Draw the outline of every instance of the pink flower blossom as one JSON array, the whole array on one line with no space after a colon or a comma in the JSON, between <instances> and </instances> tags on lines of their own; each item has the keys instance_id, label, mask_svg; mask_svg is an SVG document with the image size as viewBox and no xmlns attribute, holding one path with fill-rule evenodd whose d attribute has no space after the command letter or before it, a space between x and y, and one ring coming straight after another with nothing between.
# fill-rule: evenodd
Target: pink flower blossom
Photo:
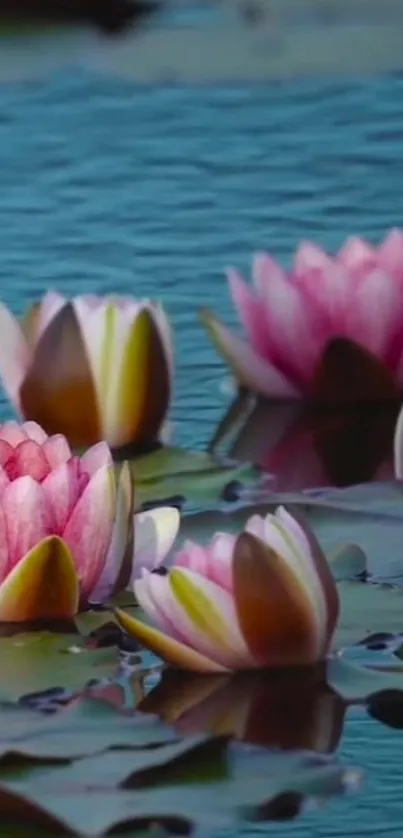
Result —
<instances>
[{"instance_id":1,"label":"pink flower blossom","mask_svg":"<svg viewBox=\"0 0 403 838\"><path fill-rule=\"evenodd\" d=\"M202 318L219 351L231 367L238 383L268 397L285 398L309 397L323 356L332 341L342 338L358 346L371 358L376 359L393 381L400 392L403 388L403 231L392 230L378 248L357 237L349 238L336 256L331 256L319 247L309 242L301 243L297 250L291 271L287 273L268 253L255 255L252 268L253 284L249 285L233 268L228 270L228 281L232 299L246 334L246 342L219 322L210 311L203 311ZM371 399L371 387L366 395Z\"/></svg>"}]
</instances>

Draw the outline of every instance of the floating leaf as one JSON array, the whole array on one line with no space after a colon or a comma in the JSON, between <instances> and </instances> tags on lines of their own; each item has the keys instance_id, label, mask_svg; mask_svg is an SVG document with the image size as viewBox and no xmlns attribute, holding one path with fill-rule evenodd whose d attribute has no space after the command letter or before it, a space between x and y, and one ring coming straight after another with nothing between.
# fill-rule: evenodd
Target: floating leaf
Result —
<instances>
[{"instance_id":1,"label":"floating leaf","mask_svg":"<svg viewBox=\"0 0 403 838\"><path fill-rule=\"evenodd\" d=\"M2 663L0 673L0 699L15 700L28 693L38 692L56 686L71 689L83 689L88 682L108 677L114 674L117 668L117 654L115 648L95 649L86 649L83 640L79 635L44 632L34 632L14 635L0 640L0 659Z\"/></svg>"},{"instance_id":2,"label":"floating leaf","mask_svg":"<svg viewBox=\"0 0 403 838\"><path fill-rule=\"evenodd\" d=\"M379 585L350 581L342 581L338 587L341 605L341 611L339 623L333 647L342 648L355 644L376 632L393 632L398 633L403 631L403 590L386 585Z\"/></svg>"},{"instance_id":3,"label":"floating leaf","mask_svg":"<svg viewBox=\"0 0 403 838\"><path fill-rule=\"evenodd\" d=\"M244 746L230 746L222 778L200 782L187 782L143 787L138 791L127 788L138 769L138 760L131 754L125 756L124 771L120 770L116 754L106 753L102 758L92 762L92 793L88 793L89 779L84 786L74 782L75 763L70 770L55 767L28 780L1 781L0 786L0 811L27 819L30 824L38 824L56 831L62 829L84 836L97 836L119 826L141 826L159 823L177 831L197 825L212 828L234 826L237 821L268 819L271 815L269 804L286 793L323 797L343 792L351 783L355 783L358 775L326 758L307 754L284 754L257 749L245 751ZM82 781L83 773L78 762L78 777ZM98 770L102 781L97 783ZM189 748L195 747L190 739ZM115 787L117 777L120 788ZM167 769L166 780L170 777Z\"/></svg>"},{"instance_id":4,"label":"floating leaf","mask_svg":"<svg viewBox=\"0 0 403 838\"><path fill-rule=\"evenodd\" d=\"M267 502L230 509L205 510L183 516L180 536L205 543L217 530L240 531L252 514L266 515L280 504L285 505L292 513L294 506L301 512L314 530L326 553L330 556L342 544L356 544L366 555L368 572L378 579L403 579L403 552L401 535L403 524L403 497L402 488L400 484L375 484L365 487L357 487L346 490L318 491L314 493L267 493Z\"/></svg>"},{"instance_id":5,"label":"floating leaf","mask_svg":"<svg viewBox=\"0 0 403 838\"><path fill-rule=\"evenodd\" d=\"M333 574L337 581L347 581L359 577L365 577L367 569L366 553L356 544L342 544L327 553L327 557L330 563Z\"/></svg>"},{"instance_id":6,"label":"floating leaf","mask_svg":"<svg viewBox=\"0 0 403 838\"><path fill-rule=\"evenodd\" d=\"M132 461L138 495L138 504L147 504L171 498L181 499L185 501L206 501L211 502L224 499L232 500L237 498L242 487L257 483L260 472L249 465L241 465L229 462L223 463L210 455L202 452L194 452L172 447L165 447Z\"/></svg>"},{"instance_id":7,"label":"floating leaf","mask_svg":"<svg viewBox=\"0 0 403 838\"><path fill-rule=\"evenodd\" d=\"M356 665L339 658L333 658L328 661L326 668L328 684L346 701L364 701L370 696L385 690L403 690L403 666L365 667Z\"/></svg>"},{"instance_id":8,"label":"floating leaf","mask_svg":"<svg viewBox=\"0 0 403 838\"><path fill-rule=\"evenodd\" d=\"M107 702L92 699L79 698L53 716L47 717L40 713L13 705L2 706L0 716L0 755L15 754L37 759L53 759L65 761L86 755L98 753L110 747L123 747L140 748L176 741L177 735L154 716L142 715L134 716L120 712Z\"/></svg>"},{"instance_id":9,"label":"floating leaf","mask_svg":"<svg viewBox=\"0 0 403 838\"><path fill-rule=\"evenodd\" d=\"M158 784L186 783L203 780L206 775L210 780L221 778L227 774L226 758L227 746L227 739L223 737L211 737L204 734L174 741L174 734L167 727L164 734L169 744L163 744L163 725L154 719L155 728L159 732L156 737L153 730L151 716L146 724L141 721L148 716L136 715L132 720L132 729L126 745L128 750L115 750L98 755L76 760L69 765L58 768L43 768L33 773L33 782L40 788L46 788L47 783L57 788L91 792L118 787L133 789ZM114 722L110 718L109 723L111 742L113 737ZM122 746L121 737L116 729L116 745ZM138 741L137 750L132 750Z\"/></svg>"}]
</instances>

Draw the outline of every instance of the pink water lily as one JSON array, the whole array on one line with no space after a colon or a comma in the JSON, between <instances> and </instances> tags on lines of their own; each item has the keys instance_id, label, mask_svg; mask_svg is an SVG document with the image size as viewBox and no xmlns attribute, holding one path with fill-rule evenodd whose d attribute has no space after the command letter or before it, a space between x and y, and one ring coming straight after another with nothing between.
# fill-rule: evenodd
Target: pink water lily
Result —
<instances>
[{"instance_id":1,"label":"pink water lily","mask_svg":"<svg viewBox=\"0 0 403 838\"><path fill-rule=\"evenodd\" d=\"M331 256L319 247L309 242L301 243L296 253L291 271L287 273L268 253L255 255L252 269L253 285L248 285L234 268L228 271L228 281L232 299L246 334L246 342L218 321L210 311L203 311L202 318L219 351L231 367L239 384L269 397L285 398L318 397L318 373L324 353L335 339L344 339L363 350L363 358L374 362L374 378L380 379L380 367L384 370L386 378L382 385L382 393L392 397L403 390L403 231L392 230L378 248L357 237L350 237L335 256ZM349 387L348 400L373 398L379 391L379 381ZM339 365L341 378L345 375L350 381L351 365L343 359ZM331 385L325 397L333 396ZM340 381L335 381L333 390L337 391ZM361 370L357 378L362 384Z\"/></svg>"},{"instance_id":2,"label":"pink water lily","mask_svg":"<svg viewBox=\"0 0 403 838\"><path fill-rule=\"evenodd\" d=\"M37 423L30 421L21 425L10 421L0 427L0 622L14 622L73 617L80 607L104 601L129 583L141 567L153 567L162 561L173 542L180 524L177 509L160 509L134 516L134 497L131 474L127 463L123 463L117 479L110 451L105 442L92 446L82 457L73 456L66 439L61 435L48 436Z\"/></svg>"},{"instance_id":3,"label":"pink water lily","mask_svg":"<svg viewBox=\"0 0 403 838\"><path fill-rule=\"evenodd\" d=\"M63 433L73 446L86 447L105 439L111 447L120 447L134 443L143 444L161 437L170 401L172 385L173 351L169 323L161 306L148 300L138 301L132 298L120 297L77 296L70 301L57 292L47 292L40 303L30 309L20 323L4 304L0 304L0 375L4 388L17 411L23 418L36 421L50 434Z\"/></svg>"},{"instance_id":4,"label":"pink water lily","mask_svg":"<svg viewBox=\"0 0 403 838\"><path fill-rule=\"evenodd\" d=\"M118 609L115 615L124 629L174 667L203 672L221 672L230 670L309 665L322 660L328 651L338 617L338 594L329 566L313 533L281 507L272 515L251 517L242 533L237 536L218 532L206 547L189 541L177 555L172 569L161 568L155 572L144 571L134 585L135 596L155 628Z\"/></svg>"}]
</instances>

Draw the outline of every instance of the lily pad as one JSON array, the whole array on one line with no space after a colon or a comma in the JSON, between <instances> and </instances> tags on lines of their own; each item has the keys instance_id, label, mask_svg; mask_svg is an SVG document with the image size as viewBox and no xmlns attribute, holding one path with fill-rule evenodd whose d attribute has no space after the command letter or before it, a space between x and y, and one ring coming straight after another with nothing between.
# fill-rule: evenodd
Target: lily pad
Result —
<instances>
[{"instance_id":1,"label":"lily pad","mask_svg":"<svg viewBox=\"0 0 403 838\"><path fill-rule=\"evenodd\" d=\"M221 779L207 779L203 782L169 782L168 764L164 783L160 784L160 775L149 775L150 785L139 790L131 790L140 763L136 755L127 754L120 770L116 754L107 753L91 765L93 774L88 778L79 762L72 764L71 769L55 768L33 776L31 780L0 781L0 813L4 811L54 831L67 830L76 835L97 836L119 826L142 826L155 823L165 825L176 831L198 826L213 828L224 826L233 828L237 821L264 820L270 817L270 803L286 793L323 797L344 792L346 788L357 783L359 774L324 757L307 754L284 754L256 749L251 750L239 745L228 747ZM218 760L222 763L222 748L218 748ZM189 753L194 747L194 741L188 740Z\"/></svg>"},{"instance_id":2,"label":"lily pad","mask_svg":"<svg viewBox=\"0 0 403 838\"><path fill-rule=\"evenodd\" d=\"M242 487L257 484L261 473L255 468L247 464L238 464L228 460L224 461L202 452L195 452L173 447L165 447L131 461L138 494L138 504L147 504L175 498L182 501L207 502L237 499L242 492Z\"/></svg>"},{"instance_id":3,"label":"lily pad","mask_svg":"<svg viewBox=\"0 0 403 838\"><path fill-rule=\"evenodd\" d=\"M392 586L350 581L343 581L338 585L341 607L339 625L336 633L334 645L337 648L345 648L362 640L367 636L380 632L399 633L403 631L403 590Z\"/></svg>"},{"instance_id":4,"label":"lily pad","mask_svg":"<svg viewBox=\"0 0 403 838\"><path fill-rule=\"evenodd\" d=\"M165 727L155 718L138 714L131 720L132 726L125 750L116 749L99 755L82 758L57 769L46 767L30 772L30 776L39 788L46 787L47 782L58 787L90 791L118 787L133 789L158 784L188 783L203 780L206 776L209 780L221 778L227 774L226 764L227 738L208 736L204 734L180 740L171 729ZM106 724L109 728L109 738L112 743L115 723L112 715ZM122 746L121 737L118 727L115 732L115 745ZM120 716L115 710L115 721Z\"/></svg>"},{"instance_id":5,"label":"lily pad","mask_svg":"<svg viewBox=\"0 0 403 838\"><path fill-rule=\"evenodd\" d=\"M347 702L363 701L384 690L403 690L403 665L377 667L359 666L340 658L334 658L328 661L326 669L328 684Z\"/></svg>"},{"instance_id":6,"label":"lily pad","mask_svg":"<svg viewBox=\"0 0 403 838\"><path fill-rule=\"evenodd\" d=\"M43 760L54 759L64 761L100 752L111 747L119 747L141 748L159 745L177 740L177 735L154 716L144 715L134 716L120 712L109 703L93 699L80 698L50 717L18 706L8 705L1 706L0 719L0 755L13 754Z\"/></svg>"},{"instance_id":7,"label":"lily pad","mask_svg":"<svg viewBox=\"0 0 403 838\"><path fill-rule=\"evenodd\" d=\"M0 700L15 700L26 694L45 690L56 686L74 690L84 688L89 682L112 676L117 668L117 653L115 648L99 649L86 649L83 640L79 635L52 633L47 631L21 634L0 638Z\"/></svg>"},{"instance_id":8,"label":"lily pad","mask_svg":"<svg viewBox=\"0 0 403 838\"><path fill-rule=\"evenodd\" d=\"M401 536L403 524L403 495L401 483L391 484L375 484L365 487L354 487L344 490L319 490L309 493L266 493L266 501L231 509L205 510L183 515L180 536L206 543L216 530L240 531L253 514L265 515L274 510L279 504L287 506L292 515L293 507L301 512L315 532L325 551L329 555L347 543L357 545L366 555L368 572L379 580L403 580L403 553Z\"/></svg>"}]
</instances>

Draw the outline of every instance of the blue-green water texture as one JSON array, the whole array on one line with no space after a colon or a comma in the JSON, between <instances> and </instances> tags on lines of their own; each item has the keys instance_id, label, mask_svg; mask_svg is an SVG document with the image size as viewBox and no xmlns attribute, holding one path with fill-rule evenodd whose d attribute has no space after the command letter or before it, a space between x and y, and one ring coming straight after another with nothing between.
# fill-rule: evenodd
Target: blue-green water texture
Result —
<instances>
[{"instance_id":1,"label":"blue-green water texture","mask_svg":"<svg viewBox=\"0 0 403 838\"><path fill-rule=\"evenodd\" d=\"M228 402L227 372L196 319L197 307L208 303L229 323L236 323L226 290L224 268L231 263L247 271L253 250L269 249L286 265L299 239L309 239L335 250L349 234L357 233L377 242L389 227L403 224L403 78L393 76L349 83L305 83L219 88L137 87L129 83L79 73L58 75L45 82L0 88L0 266L1 296L17 313L51 286L68 294L111 291L162 298L175 326L177 378L173 415L175 443L203 450ZM365 770L362 790L291 822L252 826L238 833L247 836L267 831L278 836L378 836L401 835L403 807L403 733L390 730L350 710L339 752L340 759ZM1 416L6 416L9 407L1 401Z\"/></svg>"}]
</instances>

